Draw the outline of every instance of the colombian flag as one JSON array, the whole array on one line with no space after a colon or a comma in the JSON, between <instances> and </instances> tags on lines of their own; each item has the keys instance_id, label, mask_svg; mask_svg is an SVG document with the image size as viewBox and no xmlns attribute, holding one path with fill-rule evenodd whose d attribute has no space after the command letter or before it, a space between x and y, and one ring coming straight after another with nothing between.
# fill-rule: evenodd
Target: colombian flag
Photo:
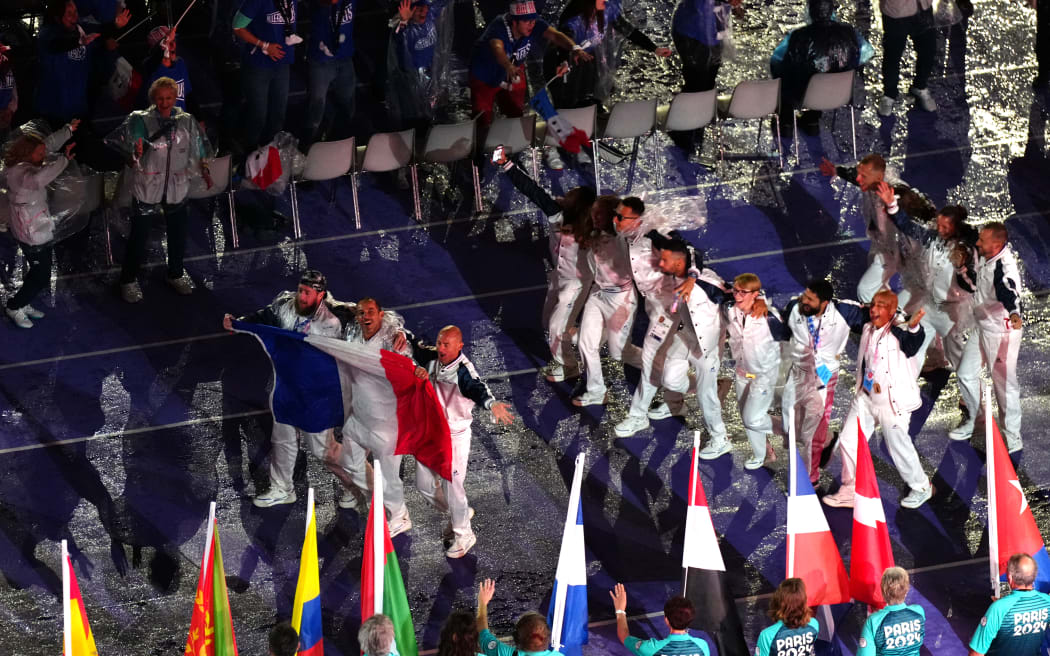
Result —
<instances>
[{"instance_id":1,"label":"colombian flag","mask_svg":"<svg viewBox=\"0 0 1050 656\"><path fill-rule=\"evenodd\" d=\"M189 632L184 656L238 656L223 567L219 537L216 528L215 505L212 501L210 508L206 540Z\"/></svg>"},{"instance_id":2,"label":"colombian flag","mask_svg":"<svg viewBox=\"0 0 1050 656\"><path fill-rule=\"evenodd\" d=\"M86 613L83 601L68 552L66 540L61 541L63 568L63 604L64 656L97 656L96 647Z\"/></svg>"},{"instance_id":3,"label":"colombian flag","mask_svg":"<svg viewBox=\"0 0 1050 656\"><path fill-rule=\"evenodd\" d=\"M300 559L300 569L295 594L291 625L299 635L299 647L298 654L305 656L322 656L323 648L322 625L317 548L316 523L313 499L313 489L310 487L308 495L306 533Z\"/></svg>"},{"instance_id":4,"label":"colombian flag","mask_svg":"<svg viewBox=\"0 0 1050 656\"><path fill-rule=\"evenodd\" d=\"M373 465L374 476L373 485L373 497L366 529L362 561L361 594L362 622L380 612L390 618L394 627L396 651L402 656L418 656L418 649L406 593L397 558L389 534L383 500L383 474L377 460Z\"/></svg>"}]
</instances>

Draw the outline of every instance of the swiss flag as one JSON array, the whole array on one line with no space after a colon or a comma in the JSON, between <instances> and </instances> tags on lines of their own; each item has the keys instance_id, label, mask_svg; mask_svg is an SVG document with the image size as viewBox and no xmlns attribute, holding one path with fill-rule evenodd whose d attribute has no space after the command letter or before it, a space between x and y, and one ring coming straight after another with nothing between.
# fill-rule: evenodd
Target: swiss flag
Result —
<instances>
[{"instance_id":1,"label":"swiss flag","mask_svg":"<svg viewBox=\"0 0 1050 656\"><path fill-rule=\"evenodd\" d=\"M856 461L856 476L850 564L850 594L855 600L864 602L876 608L881 608L886 605L881 590L881 577L886 568L895 566L883 507L869 447L858 418L858 443Z\"/></svg>"}]
</instances>

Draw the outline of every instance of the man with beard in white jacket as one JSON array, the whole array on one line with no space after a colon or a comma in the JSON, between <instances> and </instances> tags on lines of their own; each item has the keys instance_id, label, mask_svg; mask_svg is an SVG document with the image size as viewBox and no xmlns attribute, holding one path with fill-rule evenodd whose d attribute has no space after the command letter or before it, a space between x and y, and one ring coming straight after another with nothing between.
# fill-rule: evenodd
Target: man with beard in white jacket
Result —
<instances>
[{"instance_id":1,"label":"man with beard in white jacket","mask_svg":"<svg viewBox=\"0 0 1050 656\"><path fill-rule=\"evenodd\" d=\"M822 498L825 504L834 507L854 507L857 448L859 436L858 423L867 441L878 425L881 429L893 463L911 491L901 501L901 506L910 509L918 508L932 497L933 487L924 471L908 430L912 412L921 406L921 397L917 381L918 369L912 359L924 341L924 330L920 324L925 310L919 309L906 324L897 324L897 296L887 289L876 293L871 306L860 313L850 315L850 329L861 334L858 352L857 379L853 400L839 439L838 450L842 457L841 487L836 493Z\"/></svg>"},{"instance_id":2,"label":"man with beard in white jacket","mask_svg":"<svg viewBox=\"0 0 1050 656\"><path fill-rule=\"evenodd\" d=\"M301 432L311 453L323 459L325 465L348 490L360 492L354 480L354 471L343 463L343 447L334 439L334 431L330 429L317 433L308 433L300 431L293 426L274 421L271 439L270 466L270 487L266 493L257 494L253 502L258 507L267 507L296 502L296 496L293 486L293 474L298 451L297 433ZM343 333L342 323L325 302L327 291L326 277L320 271L308 270L302 274L296 292L286 291L279 293L270 305L238 319L245 322L262 324L300 333L340 339ZM232 332L232 315L225 314L222 327Z\"/></svg>"},{"instance_id":3,"label":"man with beard in white jacket","mask_svg":"<svg viewBox=\"0 0 1050 656\"><path fill-rule=\"evenodd\" d=\"M490 411L495 421L502 424L510 424L514 420L507 404L496 400L469 360L462 352L463 348L462 332L457 326L448 325L440 331L433 349L420 346L415 349L416 360L423 366L417 367L416 374L421 380L429 377L448 420L452 445L451 482L422 464L417 462L417 487L428 503L442 511L450 512L449 523L442 536L452 542L445 552L448 558L462 558L477 541L470 522L474 512L470 507L465 492L465 479L470 450L472 410L477 403Z\"/></svg>"},{"instance_id":4,"label":"man with beard in white jacket","mask_svg":"<svg viewBox=\"0 0 1050 656\"><path fill-rule=\"evenodd\" d=\"M974 312L979 340L969 340L965 352L971 355L978 349L989 367L1000 416L1000 424L1010 452L1022 450L1020 391L1017 375L1017 362L1023 331L1020 297L1022 289L1016 254L1008 244L1009 234L1004 224L999 221L982 225L976 244L976 258L974 264L969 264L963 248L953 252L953 262L958 268L957 282L962 288L974 293ZM976 414L976 408L971 408L971 414Z\"/></svg>"}]
</instances>

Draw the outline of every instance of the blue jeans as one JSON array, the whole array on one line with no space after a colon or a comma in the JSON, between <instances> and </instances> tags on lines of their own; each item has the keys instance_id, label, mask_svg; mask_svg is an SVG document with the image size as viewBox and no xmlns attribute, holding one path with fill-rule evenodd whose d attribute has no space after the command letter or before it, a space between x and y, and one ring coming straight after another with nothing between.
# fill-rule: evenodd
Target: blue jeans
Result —
<instances>
[{"instance_id":1,"label":"blue jeans","mask_svg":"<svg viewBox=\"0 0 1050 656\"><path fill-rule=\"evenodd\" d=\"M264 68L245 63L242 68L242 79L244 102L242 144L246 151L251 151L270 142L276 133L282 129L284 123L289 90L289 65L270 68Z\"/></svg>"},{"instance_id":2,"label":"blue jeans","mask_svg":"<svg viewBox=\"0 0 1050 656\"><path fill-rule=\"evenodd\" d=\"M303 136L303 151L307 150L313 142L321 137L319 130L325 114L327 98L330 91L339 113L335 116L337 123L347 125L353 119L355 107L355 98L356 76L352 58L340 60L309 61L308 103L306 131Z\"/></svg>"}]
</instances>

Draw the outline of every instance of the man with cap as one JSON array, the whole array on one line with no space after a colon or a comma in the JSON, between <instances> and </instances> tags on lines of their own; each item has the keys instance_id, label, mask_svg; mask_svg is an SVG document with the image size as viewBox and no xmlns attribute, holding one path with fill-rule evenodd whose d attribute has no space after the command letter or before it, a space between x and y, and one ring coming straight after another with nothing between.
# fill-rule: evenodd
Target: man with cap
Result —
<instances>
[{"instance_id":1,"label":"man with cap","mask_svg":"<svg viewBox=\"0 0 1050 656\"><path fill-rule=\"evenodd\" d=\"M353 35L353 22L356 4L356 0L309 0L313 5L311 32L307 54L309 75L306 129L300 147L305 153L314 141L321 138L320 130L330 92L338 110L331 125L339 127L344 134L334 135L333 139L348 136L349 129L355 110L356 73L353 63L354 46Z\"/></svg>"},{"instance_id":2,"label":"man with cap","mask_svg":"<svg viewBox=\"0 0 1050 656\"><path fill-rule=\"evenodd\" d=\"M538 14L533 0L515 0L510 3L508 12L490 22L474 46L471 62L470 83L472 114L480 116L479 125L486 128L492 121L494 104L498 103L503 114L509 117L520 117L524 110L527 84L526 80L525 61L537 36L561 49L572 52L574 61L594 59L568 36L548 25Z\"/></svg>"},{"instance_id":3,"label":"man with cap","mask_svg":"<svg viewBox=\"0 0 1050 656\"><path fill-rule=\"evenodd\" d=\"M296 291L284 291L278 294L271 304L239 319L245 322L262 324L300 333L340 339L343 334L342 322L334 315L325 301L327 294L327 280L320 271L308 270L302 274ZM255 495L254 506L263 507L294 503L296 499L292 477L298 452L296 427L274 421L271 439L270 468L270 487L266 493ZM354 472L343 463L344 456L340 444L334 440L334 432L330 429L319 433L303 433L309 449L315 456L323 458L325 465L349 491L359 491L352 477ZM231 314L225 314L222 326L229 331L233 330Z\"/></svg>"}]
</instances>

